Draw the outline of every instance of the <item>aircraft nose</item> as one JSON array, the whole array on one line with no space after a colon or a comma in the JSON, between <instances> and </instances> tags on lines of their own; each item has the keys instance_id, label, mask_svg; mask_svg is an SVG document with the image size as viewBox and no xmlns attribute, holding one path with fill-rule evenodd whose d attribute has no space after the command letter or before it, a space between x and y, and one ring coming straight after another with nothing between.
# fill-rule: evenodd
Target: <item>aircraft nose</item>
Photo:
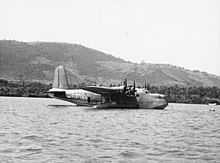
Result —
<instances>
[{"instance_id":1,"label":"aircraft nose","mask_svg":"<svg viewBox=\"0 0 220 163\"><path fill-rule=\"evenodd\" d=\"M159 95L159 99L161 99L165 101L167 104L168 102L168 97L165 95L161 95L163 94Z\"/></svg>"},{"instance_id":2,"label":"aircraft nose","mask_svg":"<svg viewBox=\"0 0 220 163\"><path fill-rule=\"evenodd\" d=\"M164 95L163 99L164 99L167 104L168 104L168 96Z\"/></svg>"},{"instance_id":3,"label":"aircraft nose","mask_svg":"<svg viewBox=\"0 0 220 163\"><path fill-rule=\"evenodd\" d=\"M166 96L161 94L159 95L159 99L166 99Z\"/></svg>"}]
</instances>

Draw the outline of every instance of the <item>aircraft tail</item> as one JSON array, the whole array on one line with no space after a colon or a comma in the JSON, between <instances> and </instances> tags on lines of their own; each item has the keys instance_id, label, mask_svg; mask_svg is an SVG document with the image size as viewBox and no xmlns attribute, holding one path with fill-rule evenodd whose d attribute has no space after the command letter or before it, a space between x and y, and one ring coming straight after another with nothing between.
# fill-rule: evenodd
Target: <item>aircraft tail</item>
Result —
<instances>
[{"instance_id":1,"label":"aircraft tail","mask_svg":"<svg viewBox=\"0 0 220 163\"><path fill-rule=\"evenodd\" d=\"M58 66L55 70L54 76L53 87L54 88L68 89L69 87L66 73L64 68L62 67L64 66Z\"/></svg>"}]
</instances>

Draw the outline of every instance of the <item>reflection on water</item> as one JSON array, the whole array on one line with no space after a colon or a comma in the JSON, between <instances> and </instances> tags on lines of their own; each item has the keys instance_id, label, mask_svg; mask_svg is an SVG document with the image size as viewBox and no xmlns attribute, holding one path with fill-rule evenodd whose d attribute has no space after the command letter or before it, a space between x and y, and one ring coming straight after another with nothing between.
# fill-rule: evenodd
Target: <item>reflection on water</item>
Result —
<instances>
[{"instance_id":1,"label":"reflection on water","mask_svg":"<svg viewBox=\"0 0 220 163\"><path fill-rule=\"evenodd\" d=\"M75 106L70 103L52 99L1 97L0 98L0 145L0 162L147 162L162 162L220 162L220 106L172 104L164 110L116 110L94 110L90 108L80 107ZM216 111L209 111L214 109Z\"/></svg>"}]
</instances>

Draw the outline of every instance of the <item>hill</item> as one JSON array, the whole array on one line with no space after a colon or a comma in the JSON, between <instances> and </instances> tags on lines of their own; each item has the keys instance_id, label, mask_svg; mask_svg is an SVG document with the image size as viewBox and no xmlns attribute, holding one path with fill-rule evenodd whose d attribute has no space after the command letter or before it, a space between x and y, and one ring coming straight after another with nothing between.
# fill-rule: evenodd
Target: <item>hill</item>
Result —
<instances>
[{"instance_id":1,"label":"hill","mask_svg":"<svg viewBox=\"0 0 220 163\"><path fill-rule=\"evenodd\" d=\"M135 80L138 86L145 82L151 85L159 86L163 85L170 86L174 86L176 85L184 87L195 86L211 87L215 86L220 88L220 77L204 72L187 70L183 68L166 64L157 64L143 63L139 64L130 62L124 60L102 52L76 44L45 42L21 42L9 40L0 40L0 78L4 78L10 80L16 80L39 81L45 83L52 83L54 70L59 65L63 65L67 71L69 83L74 84L82 83L99 84L103 84L107 85L112 84L118 84L125 78L132 81Z\"/></svg>"}]
</instances>

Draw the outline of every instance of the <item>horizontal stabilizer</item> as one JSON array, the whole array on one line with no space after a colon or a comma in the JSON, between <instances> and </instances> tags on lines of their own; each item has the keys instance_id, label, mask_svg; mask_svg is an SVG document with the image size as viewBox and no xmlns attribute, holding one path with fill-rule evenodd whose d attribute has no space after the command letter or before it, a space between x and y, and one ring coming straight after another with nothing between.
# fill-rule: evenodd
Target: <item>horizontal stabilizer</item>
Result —
<instances>
[{"instance_id":1,"label":"horizontal stabilizer","mask_svg":"<svg viewBox=\"0 0 220 163\"><path fill-rule=\"evenodd\" d=\"M57 88L53 88L49 90L45 93L49 93L62 92L66 92L64 91L66 90Z\"/></svg>"},{"instance_id":2,"label":"horizontal stabilizer","mask_svg":"<svg viewBox=\"0 0 220 163\"><path fill-rule=\"evenodd\" d=\"M51 89L45 93L49 93L54 95L52 97L62 98L66 98L66 91L62 89L54 88Z\"/></svg>"}]
</instances>

